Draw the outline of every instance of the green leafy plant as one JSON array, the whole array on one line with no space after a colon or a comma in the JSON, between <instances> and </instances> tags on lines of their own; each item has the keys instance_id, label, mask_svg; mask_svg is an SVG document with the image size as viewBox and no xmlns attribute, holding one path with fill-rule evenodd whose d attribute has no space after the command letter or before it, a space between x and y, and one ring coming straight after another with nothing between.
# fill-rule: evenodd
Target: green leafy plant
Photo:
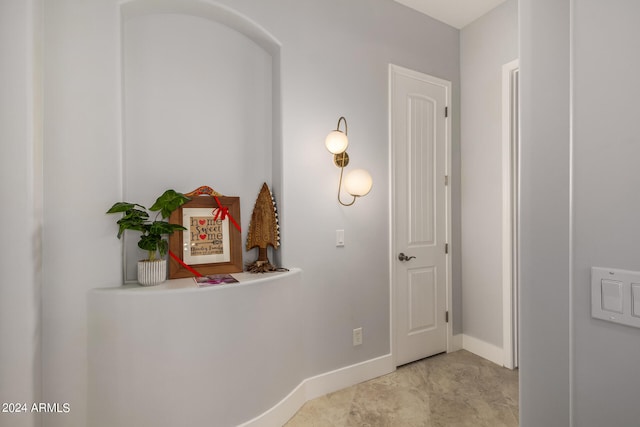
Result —
<instances>
[{"instance_id":1,"label":"green leafy plant","mask_svg":"<svg viewBox=\"0 0 640 427\"><path fill-rule=\"evenodd\" d=\"M123 217L117 221L119 228L117 236L120 240L125 230L132 230L141 232L141 236L137 246L142 249L148 251L148 261L152 261L156 259L156 253L159 253L161 258L167 254L168 250L168 243L164 235L169 235L175 231L180 230L186 230L186 228L178 224L171 224L165 220L169 217L171 213L190 199L183 194L170 189L163 193L148 210L152 212L157 212L153 221L149 220L149 214L144 206L138 204L126 202L117 202L106 212L107 214L116 213L124 213ZM157 216L161 216L160 221Z\"/></svg>"}]
</instances>

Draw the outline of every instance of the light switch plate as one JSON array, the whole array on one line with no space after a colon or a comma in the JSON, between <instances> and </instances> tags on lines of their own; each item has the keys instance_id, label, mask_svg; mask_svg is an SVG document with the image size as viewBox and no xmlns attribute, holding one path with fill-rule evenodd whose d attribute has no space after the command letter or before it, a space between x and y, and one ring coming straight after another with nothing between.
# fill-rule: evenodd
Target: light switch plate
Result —
<instances>
[{"instance_id":1,"label":"light switch plate","mask_svg":"<svg viewBox=\"0 0 640 427\"><path fill-rule=\"evenodd\" d=\"M632 308L631 312L633 316L638 317L640 318L640 284L636 283L632 283L631 285L632 299Z\"/></svg>"},{"instance_id":2,"label":"light switch plate","mask_svg":"<svg viewBox=\"0 0 640 427\"><path fill-rule=\"evenodd\" d=\"M623 314L623 282L606 279L601 279L601 308L606 311Z\"/></svg>"},{"instance_id":3,"label":"light switch plate","mask_svg":"<svg viewBox=\"0 0 640 427\"><path fill-rule=\"evenodd\" d=\"M591 272L591 313L593 318L640 328L640 322L639 309L636 305L640 302L640 284L640 272L625 270L596 267L592 267Z\"/></svg>"},{"instance_id":4,"label":"light switch plate","mask_svg":"<svg viewBox=\"0 0 640 427\"><path fill-rule=\"evenodd\" d=\"M345 243L344 242L345 237L344 230L340 229L338 230L336 230L336 247L344 247Z\"/></svg>"}]
</instances>

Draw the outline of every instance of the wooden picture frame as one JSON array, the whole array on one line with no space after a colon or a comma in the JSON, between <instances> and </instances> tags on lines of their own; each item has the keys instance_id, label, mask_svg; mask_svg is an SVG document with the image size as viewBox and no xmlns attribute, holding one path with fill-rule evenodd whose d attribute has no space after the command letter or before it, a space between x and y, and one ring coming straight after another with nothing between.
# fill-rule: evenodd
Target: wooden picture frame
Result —
<instances>
[{"instance_id":1,"label":"wooden picture frame","mask_svg":"<svg viewBox=\"0 0 640 427\"><path fill-rule=\"evenodd\" d=\"M214 274L243 272L243 266L241 240L241 233L236 227L233 221L240 226L240 197L197 195L170 214L169 222L186 226L187 231L177 231L169 236L169 250L173 255L169 257L169 278L173 279L197 276L193 270L204 276ZM223 221L218 201L223 209L228 213ZM174 254L180 261L176 260Z\"/></svg>"}]
</instances>

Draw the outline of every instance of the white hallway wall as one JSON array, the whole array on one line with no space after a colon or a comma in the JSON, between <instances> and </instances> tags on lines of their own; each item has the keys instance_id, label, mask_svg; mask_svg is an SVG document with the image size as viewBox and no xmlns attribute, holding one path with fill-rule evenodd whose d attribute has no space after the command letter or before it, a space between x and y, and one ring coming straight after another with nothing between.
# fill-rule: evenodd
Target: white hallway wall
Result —
<instances>
[{"instance_id":1,"label":"white hallway wall","mask_svg":"<svg viewBox=\"0 0 640 427\"><path fill-rule=\"evenodd\" d=\"M462 232L463 330L465 337L474 337L481 345L478 350L502 348L502 127L502 65L518 58L518 0L509 0L462 29L460 37L461 73L461 219Z\"/></svg>"},{"instance_id":2,"label":"white hallway wall","mask_svg":"<svg viewBox=\"0 0 640 427\"><path fill-rule=\"evenodd\" d=\"M640 13L640 5L634 1L616 0L604 3L596 0L520 0L521 33L523 209L521 308L521 427L564 426L596 427L606 425L626 426L637 425L640 414L636 390L640 379L637 361L640 357L640 330L590 318L590 267L595 265L640 271L637 243L640 239L637 213L640 207L637 191L640 181L637 160L640 156L638 113L639 84L635 72L640 64L637 54L640 31L634 20Z\"/></svg>"},{"instance_id":3,"label":"white hallway wall","mask_svg":"<svg viewBox=\"0 0 640 427\"><path fill-rule=\"evenodd\" d=\"M36 106L41 95L38 77L39 1L1 1L0 6L0 195L5 204L0 214L0 221L3 225L3 243L0 252L0 338L0 403L24 403L30 404L41 400L41 391L40 266L39 252L42 236L41 203L41 140L37 125L40 109ZM38 413L0 413L0 425L20 427L37 425L40 419Z\"/></svg>"},{"instance_id":4,"label":"white hallway wall","mask_svg":"<svg viewBox=\"0 0 640 427\"><path fill-rule=\"evenodd\" d=\"M282 262L303 269L303 319L291 319L306 326L304 375L310 376L390 353L389 309L387 67L390 62L452 81L456 106L459 95L459 31L388 0L329 1L227 0L222 2L258 23L282 43L282 83L283 177L280 209L283 214ZM113 220L102 212L120 197L121 183L119 111L119 35L117 0L82 2L61 0L44 4L44 146L44 273L47 279L43 292L43 399L52 402L71 402L72 413L45 416L46 426L84 426L86 418L86 295L90 288L115 285L120 284L120 243L114 238ZM342 114L348 118L353 167L365 167L373 172L374 190L352 208L341 208L335 201L337 171L323 145L323 138ZM351 329L361 326L364 330L364 345L354 348L351 344ZM334 237L336 228L346 229L346 248L335 249ZM454 168L458 163L458 132L453 135ZM454 294L459 298L459 283L454 282ZM461 322L454 317L454 328L461 329ZM91 236L90 248L85 245L87 233ZM454 104L454 121L459 118Z\"/></svg>"},{"instance_id":5,"label":"white hallway wall","mask_svg":"<svg viewBox=\"0 0 640 427\"><path fill-rule=\"evenodd\" d=\"M574 425L589 427L605 425L635 425L640 419L637 389L640 379L637 363L640 358L640 329L616 325L590 318L590 267L598 265L640 271L640 227L637 213L640 209L640 170L637 163L640 158L640 107L640 83L637 78L640 59L636 53L640 47L640 29L637 24L640 8L639 2L619 0L604 3L593 0L577 0L574 6L574 104L574 241L573 287L574 357ZM619 90L610 88L603 80L614 80ZM593 402L607 402L594 406Z\"/></svg>"}]
</instances>

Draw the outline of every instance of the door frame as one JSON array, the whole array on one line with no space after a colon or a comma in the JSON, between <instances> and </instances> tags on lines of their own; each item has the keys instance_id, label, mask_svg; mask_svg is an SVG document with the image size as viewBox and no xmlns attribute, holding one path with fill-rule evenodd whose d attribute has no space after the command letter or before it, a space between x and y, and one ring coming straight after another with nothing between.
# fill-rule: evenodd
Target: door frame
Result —
<instances>
[{"instance_id":1,"label":"door frame","mask_svg":"<svg viewBox=\"0 0 640 427\"><path fill-rule=\"evenodd\" d=\"M450 81L445 80L416 71L393 64L389 64L388 71L388 118L389 180L389 236L390 240L389 245L390 285L389 289L390 301L390 333L391 353L394 366L396 366L396 347L397 343L395 330L396 322L396 312L395 307L397 287L396 278L396 259L397 249L395 241L394 222L396 216L394 187L395 179L395 162L393 146L392 113L393 88L394 76L399 74L438 85L443 86L446 91L446 102L448 109L448 116L445 122L445 174L448 178L448 183L445 187L445 235L449 248L446 258L445 286L446 290L446 309L449 314L447 325L446 342L447 353L453 351L453 333L452 288L451 284L452 272L451 205L451 188L452 184L451 167L451 132L452 104L451 99L452 85Z\"/></svg>"},{"instance_id":2,"label":"door frame","mask_svg":"<svg viewBox=\"0 0 640 427\"><path fill-rule=\"evenodd\" d=\"M519 71L519 60L517 59L503 65L502 70L502 218L502 270L503 304L503 364L506 368L513 369L518 366L518 303L519 299L518 284L519 271L518 265L519 205L519 184L520 180L519 153L519 99L518 80L514 77Z\"/></svg>"}]
</instances>

